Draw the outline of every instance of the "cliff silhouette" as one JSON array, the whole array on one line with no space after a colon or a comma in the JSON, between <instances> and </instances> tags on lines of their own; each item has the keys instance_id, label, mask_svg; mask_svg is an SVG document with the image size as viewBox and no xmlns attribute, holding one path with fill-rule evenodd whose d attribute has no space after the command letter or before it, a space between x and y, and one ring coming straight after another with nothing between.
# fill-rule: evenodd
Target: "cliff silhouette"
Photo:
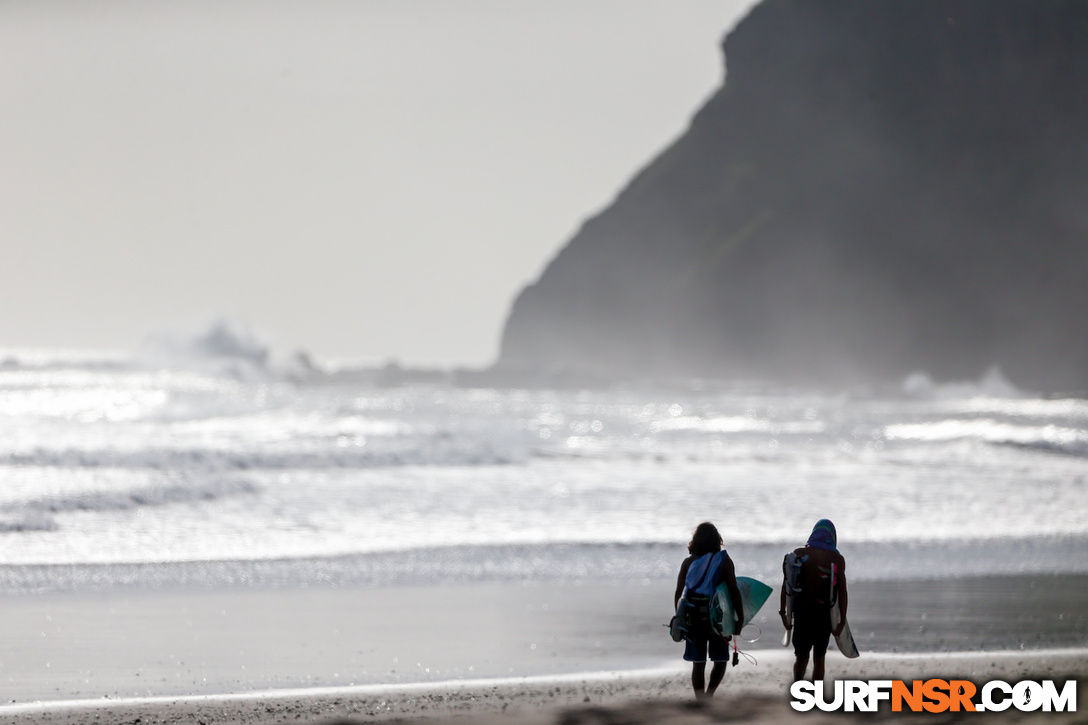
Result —
<instances>
[{"instance_id":1,"label":"cliff silhouette","mask_svg":"<svg viewBox=\"0 0 1088 725\"><path fill-rule=\"evenodd\" d=\"M938 380L976 379L995 365L1018 386L1042 392L1088 391L1088 3L1083 0L764 0L727 36L723 44L728 70L724 84L695 115L686 133L643 169L603 212L587 221L533 284L518 295L504 330L497 369L577 370L623 376L694 376L807 384L893 383L919 370Z\"/></svg>"}]
</instances>

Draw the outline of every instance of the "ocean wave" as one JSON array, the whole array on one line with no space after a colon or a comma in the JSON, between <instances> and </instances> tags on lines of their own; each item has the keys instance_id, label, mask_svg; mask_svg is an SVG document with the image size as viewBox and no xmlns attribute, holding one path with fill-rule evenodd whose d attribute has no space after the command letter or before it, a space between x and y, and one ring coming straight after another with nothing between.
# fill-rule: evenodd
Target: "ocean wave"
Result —
<instances>
[{"instance_id":1,"label":"ocean wave","mask_svg":"<svg viewBox=\"0 0 1088 725\"><path fill-rule=\"evenodd\" d=\"M116 511L153 506L163 506L184 503L216 501L223 498L257 493L261 488L248 480L220 480L193 485L193 483L157 485L119 491L103 491L83 492L68 496L42 498L23 503L21 507L32 511L55 514L79 511Z\"/></svg>"},{"instance_id":2,"label":"ocean wave","mask_svg":"<svg viewBox=\"0 0 1088 725\"><path fill-rule=\"evenodd\" d=\"M300 350L281 355L244 324L219 318L202 326L158 332L148 336L131 358L137 366L165 367L175 369L193 369L241 380L254 381L273 379L305 377L317 372L317 368L309 354Z\"/></svg>"},{"instance_id":3,"label":"ocean wave","mask_svg":"<svg viewBox=\"0 0 1088 725\"><path fill-rule=\"evenodd\" d=\"M64 514L80 512L108 512L191 503L213 502L230 497L256 494L262 489L257 484L245 479L226 479L196 483L190 482L153 485L113 491L90 491L43 497L6 505L0 512L0 534L56 531L61 528L55 517Z\"/></svg>"},{"instance_id":4,"label":"ocean wave","mask_svg":"<svg viewBox=\"0 0 1088 725\"><path fill-rule=\"evenodd\" d=\"M1088 458L1088 435L1075 440L1067 441L1039 440L1027 441L1013 440L995 441L992 445L1038 453L1062 455L1080 458Z\"/></svg>"},{"instance_id":5,"label":"ocean wave","mask_svg":"<svg viewBox=\"0 0 1088 725\"><path fill-rule=\"evenodd\" d=\"M935 382L930 376L922 372L913 373L903 381L901 391L910 397L929 400L967 399L980 397L989 398L1008 398L1012 399L1028 397L1026 393L1015 386L1004 376L999 367L991 367L976 381Z\"/></svg>"},{"instance_id":6,"label":"ocean wave","mask_svg":"<svg viewBox=\"0 0 1088 725\"><path fill-rule=\"evenodd\" d=\"M967 439L977 440L987 444L1012 447L1042 452L1061 453L1078 456L1088 455L1088 431L1080 428L1052 424L1032 425L989 418L973 418L969 419L946 419L917 423L899 423L888 425L884 428L884 438L889 441L909 441L925 443L937 443Z\"/></svg>"},{"instance_id":7,"label":"ocean wave","mask_svg":"<svg viewBox=\"0 0 1088 725\"><path fill-rule=\"evenodd\" d=\"M31 466L69 468L102 468L145 469L163 471L218 471L380 468L414 466L474 466L507 465L526 462L529 451L511 447L496 447L485 441L463 441L451 442L427 438L411 444L401 440L387 450L374 450L373 446L359 445L349 440L342 446L324 446L309 450L290 451L189 448L184 449L152 448L131 451L104 448L98 449L77 448L61 449L36 448L32 450L0 453L0 466Z\"/></svg>"},{"instance_id":8,"label":"ocean wave","mask_svg":"<svg viewBox=\"0 0 1088 725\"><path fill-rule=\"evenodd\" d=\"M29 511L10 515L0 515L0 534L10 534L34 532L50 532L58 530L59 526L54 518L43 512L37 511Z\"/></svg>"},{"instance_id":9,"label":"ocean wave","mask_svg":"<svg viewBox=\"0 0 1088 725\"><path fill-rule=\"evenodd\" d=\"M777 435L808 435L825 433L827 426L824 421L783 421L747 416L714 416L710 417L690 416L683 416L669 419L655 420L649 424L649 431L654 434L666 432L699 432L711 434L734 434L755 433Z\"/></svg>"}]
</instances>

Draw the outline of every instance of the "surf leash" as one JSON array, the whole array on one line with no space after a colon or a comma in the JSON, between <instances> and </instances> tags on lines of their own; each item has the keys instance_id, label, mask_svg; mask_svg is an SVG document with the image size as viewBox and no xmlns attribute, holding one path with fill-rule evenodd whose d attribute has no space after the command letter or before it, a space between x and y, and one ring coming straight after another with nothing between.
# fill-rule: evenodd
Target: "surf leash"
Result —
<instances>
[{"instance_id":1,"label":"surf leash","mask_svg":"<svg viewBox=\"0 0 1088 725\"><path fill-rule=\"evenodd\" d=\"M733 667L736 667L739 663L740 656L743 656L751 665L757 665L758 663L757 659L752 655L747 652L739 650L737 643L738 637L733 637L733 648L734 650L732 660Z\"/></svg>"},{"instance_id":2,"label":"surf leash","mask_svg":"<svg viewBox=\"0 0 1088 725\"><path fill-rule=\"evenodd\" d=\"M743 629L750 627L754 627L758 630L756 636L750 639L741 635L736 635L749 644L752 644L758 641L762 635L762 630L760 626L752 622L750 622L741 629L743 634Z\"/></svg>"}]
</instances>

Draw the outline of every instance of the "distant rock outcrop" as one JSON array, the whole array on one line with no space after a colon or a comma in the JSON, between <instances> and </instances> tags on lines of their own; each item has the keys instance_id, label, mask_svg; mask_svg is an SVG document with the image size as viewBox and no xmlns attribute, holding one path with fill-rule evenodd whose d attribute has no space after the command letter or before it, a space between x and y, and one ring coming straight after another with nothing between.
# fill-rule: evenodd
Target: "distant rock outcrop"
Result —
<instances>
[{"instance_id":1,"label":"distant rock outcrop","mask_svg":"<svg viewBox=\"0 0 1088 725\"><path fill-rule=\"evenodd\" d=\"M1088 391L1088 3L1083 0L764 0L725 39L728 80L694 117L688 132L643 170L604 212L589 220L533 284L518 295L505 328L498 368L575 369L633 375L685 375L833 384L891 382L921 370L938 379L974 379L995 365L1019 386L1041 391Z\"/></svg>"}]
</instances>

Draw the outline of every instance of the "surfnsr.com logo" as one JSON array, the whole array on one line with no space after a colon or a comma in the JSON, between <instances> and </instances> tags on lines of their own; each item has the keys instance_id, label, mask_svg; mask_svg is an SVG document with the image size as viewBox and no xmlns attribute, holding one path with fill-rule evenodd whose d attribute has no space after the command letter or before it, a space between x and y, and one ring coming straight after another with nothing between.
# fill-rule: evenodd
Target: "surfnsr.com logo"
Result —
<instances>
[{"instance_id":1,"label":"surfnsr.com logo","mask_svg":"<svg viewBox=\"0 0 1088 725\"><path fill-rule=\"evenodd\" d=\"M892 712L910 711L915 712L1000 712L1012 708L1024 712L1076 712L1076 680L1065 681L1060 690L1054 681L1023 681L1012 684L997 680L986 683L980 687L967 680L915 680L910 684L900 680L834 680L833 694L827 697L823 682L797 681L791 687L791 708L804 713L815 708L823 711L876 712L882 702L889 702Z\"/></svg>"}]
</instances>

